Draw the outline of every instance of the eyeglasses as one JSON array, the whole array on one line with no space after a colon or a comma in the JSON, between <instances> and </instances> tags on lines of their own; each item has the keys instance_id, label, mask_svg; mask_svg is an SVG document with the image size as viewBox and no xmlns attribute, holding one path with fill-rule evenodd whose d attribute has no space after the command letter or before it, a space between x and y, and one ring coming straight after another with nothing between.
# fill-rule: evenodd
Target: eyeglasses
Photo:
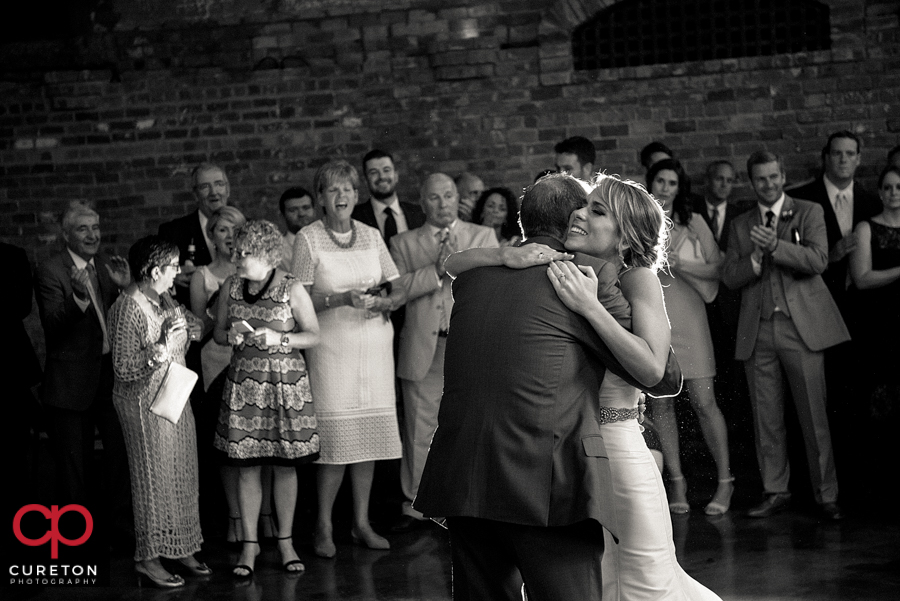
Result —
<instances>
[{"instance_id":1,"label":"eyeglasses","mask_svg":"<svg viewBox=\"0 0 900 601\"><path fill-rule=\"evenodd\" d=\"M214 189L218 191L224 191L227 186L227 182L219 180L221 181L216 181L211 184L207 183L198 184L196 187L197 190L204 193L210 193Z\"/></svg>"},{"instance_id":2,"label":"eyeglasses","mask_svg":"<svg viewBox=\"0 0 900 601\"><path fill-rule=\"evenodd\" d=\"M167 267L170 267L177 271L181 271L181 265L177 262L173 262L175 263L169 263L162 266L163 269Z\"/></svg>"}]
</instances>

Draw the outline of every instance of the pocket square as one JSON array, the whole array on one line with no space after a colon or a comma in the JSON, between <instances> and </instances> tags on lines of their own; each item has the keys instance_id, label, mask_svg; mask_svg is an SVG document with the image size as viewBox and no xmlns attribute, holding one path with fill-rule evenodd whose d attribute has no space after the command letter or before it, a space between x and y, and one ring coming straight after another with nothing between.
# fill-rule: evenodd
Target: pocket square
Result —
<instances>
[{"instance_id":1,"label":"pocket square","mask_svg":"<svg viewBox=\"0 0 900 601\"><path fill-rule=\"evenodd\" d=\"M608 456L602 436L598 435L593 435L582 438L583 447L586 455L592 457L599 457L608 458Z\"/></svg>"}]
</instances>

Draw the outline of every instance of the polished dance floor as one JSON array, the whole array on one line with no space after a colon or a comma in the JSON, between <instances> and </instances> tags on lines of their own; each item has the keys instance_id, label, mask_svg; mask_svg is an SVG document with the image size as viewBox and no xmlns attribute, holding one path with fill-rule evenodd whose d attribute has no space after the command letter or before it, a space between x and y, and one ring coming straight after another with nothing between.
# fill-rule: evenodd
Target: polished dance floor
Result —
<instances>
[{"instance_id":1,"label":"polished dance floor","mask_svg":"<svg viewBox=\"0 0 900 601\"><path fill-rule=\"evenodd\" d=\"M698 506L690 515L673 519L679 558L687 572L728 601L748 600L853 600L900 599L900 525L896 519L875 515L852 515L840 523L827 523L802 510L793 510L761 521L745 517L740 508L721 518L706 518ZM136 587L130 559L125 553L113 553L112 582L109 588L36 588L16 591L14 598L29 598L42 601L159 599L235 601L343 600L450 600L450 565L447 532L433 526L389 537L393 546L390 551L374 551L352 544L347 533L338 539L338 555L333 561L312 557L311 541L297 536L298 550L308 569L300 575L287 575L279 569L279 555L273 543L264 544L252 582L235 582L228 568L238 555L220 540L207 541L201 556L215 572L205 579L189 578L184 588L170 591Z\"/></svg>"}]
</instances>

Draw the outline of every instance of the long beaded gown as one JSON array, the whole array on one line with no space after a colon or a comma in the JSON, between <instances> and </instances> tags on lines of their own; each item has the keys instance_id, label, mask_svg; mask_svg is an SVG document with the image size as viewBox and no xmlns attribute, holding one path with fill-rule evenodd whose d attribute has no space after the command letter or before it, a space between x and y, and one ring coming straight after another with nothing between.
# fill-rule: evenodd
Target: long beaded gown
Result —
<instances>
[{"instance_id":1,"label":"long beaded gown","mask_svg":"<svg viewBox=\"0 0 900 601\"><path fill-rule=\"evenodd\" d=\"M225 463L238 466L269 464L291 466L315 460L319 453L319 436L317 432L317 420L304 359L299 349L278 346L263 348L246 339L235 347L224 388L222 405L214 439L214 447L225 454ZM292 275L284 273L280 281L260 291L258 300L249 295L243 278L232 277L228 290L221 289L231 297L226 318L231 322L245 320L254 328L265 326L278 332L293 332L296 325L290 305L290 288L296 281Z\"/></svg>"},{"instance_id":2,"label":"long beaded gown","mask_svg":"<svg viewBox=\"0 0 900 601\"><path fill-rule=\"evenodd\" d=\"M688 575L677 561L671 520L665 488L655 461L644 441L639 424L635 418L639 391L617 376L607 371L602 384L599 397L601 423L600 428L608 455L619 530L618 544L604 528L605 549L602 561L603 601L722 601L718 596ZM605 421L610 415L615 420Z\"/></svg>"},{"instance_id":3,"label":"long beaded gown","mask_svg":"<svg viewBox=\"0 0 900 601\"><path fill-rule=\"evenodd\" d=\"M182 330L168 337L166 345L168 357L163 363L150 363L154 353L152 347L159 338L165 315L160 307L137 291L133 295L127 292L121 294L110 310L108 320L115 377L113 392L113 401L121 423L128 457L132 489L136 545L135 562L157 557L180 558L198 552L203 541L200 528L198 501L198 477L195 424L190 402L186 404L176 425L148 411L170 364L174 362L184 365L184 357L189 343L186 331ZM195 319L188 311L186 318Z\"/></svg>"}]
</instances>

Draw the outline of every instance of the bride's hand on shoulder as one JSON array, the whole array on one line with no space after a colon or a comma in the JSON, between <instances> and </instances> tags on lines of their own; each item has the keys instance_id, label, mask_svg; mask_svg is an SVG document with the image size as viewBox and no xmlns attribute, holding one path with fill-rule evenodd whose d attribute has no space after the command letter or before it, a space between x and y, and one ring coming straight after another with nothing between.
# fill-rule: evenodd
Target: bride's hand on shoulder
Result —
<instances>
[{"instance_id":1,"label":"bride's hand on shoulder","mask_svg":"<svg viewBox=\"0 0 900 601\"><path fill-rule=\"evenodd\" d=\"M569 261L553 261L548 268L548 276L556 292L564 304L571 310L583 315L591 308L600 304L597 298L598 280L592 268L585 266L578 266Z\"/></svg>"},{"instance_id":2,"label":"bride's hand on shoulder","mask_svg":"<svg viewBox=\"0 0 900 601\"><path fill-rule=\"evenodd\" d=\"M520 269L545 264L551 263L551 261L567 261L573 259L574 255L567 253L557 251L546 245L542 244L528 244L523 246L505 246L500 248L500 255L504 266L516 269Z\"/></svg>"}]
</instances>

